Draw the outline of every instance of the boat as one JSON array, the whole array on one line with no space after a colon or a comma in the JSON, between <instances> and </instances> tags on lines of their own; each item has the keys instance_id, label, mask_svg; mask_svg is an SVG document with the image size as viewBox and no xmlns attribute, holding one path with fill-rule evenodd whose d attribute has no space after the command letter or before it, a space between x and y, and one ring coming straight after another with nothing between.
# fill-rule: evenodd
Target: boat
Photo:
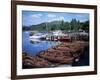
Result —
<instances>
[{"instance_id":1,"label":"boat","mask_svg":"<svg viewBox=\"0 0 100 80\"><path fill-rule=\"evenodd\" d=\"M63 42L70 42L70 38L67 36L61 36L63 37L59 37L58 40L58 41Z\"/></svg>"},{"instance_id":2,"label":"boat","mask_svg":"<svg viewBox=\"0 0 100 80\"><path fill-rule=\"evenodd\" d=\"M66 42L70 42L71 41L69 37L63 36L64 37L58 36L50 36L52 37L48 37L45 39L51 41L55 41Z\"/></svg>"},{"instance_id":3,"label":"boat","mask_svg":"<svg viewBox=\"0 0 100 80\"><path fill-rule=\"evenodd\" d=\"M54 32L53 33L54 37L55 35L54 40L56 41L65 42L69 42L70 40L70 38L68 34L66 32L66 34L61 31L62 30L58 30Z\"/></svg>"},{"instance_id":4,"label":"boat","mask_svg":"<svg viewBox=\"0 0 100 80\"><path fill-rule=\"evenodd\" d=\"M37 33L29 37L31 39L40 39L45 38L47 34L45 33Z\"/></svg>"}]
</instances>

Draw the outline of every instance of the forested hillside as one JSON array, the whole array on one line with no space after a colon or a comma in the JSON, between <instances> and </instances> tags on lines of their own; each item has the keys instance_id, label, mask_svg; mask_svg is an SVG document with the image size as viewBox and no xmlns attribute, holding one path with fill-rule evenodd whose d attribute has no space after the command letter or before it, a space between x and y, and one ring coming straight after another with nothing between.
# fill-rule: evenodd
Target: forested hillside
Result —
<instances>
[{"instance_id":1,"label":"forested hillside","mask_svg":"<svg viewBox=\"0 0 100 80\"><path fill-rule=\"evenodd\" d=\"M23 26L23 31L33 30L44 31L49 31L60 30L69 31L73 31L86 30L84 31L89 32L89 21L80 22L79 20L73 19L69 22L66 22L62 20L60 21L47 22L35 25L33 25L26 27L28 26Z\"/></svg>"}]
</instances>

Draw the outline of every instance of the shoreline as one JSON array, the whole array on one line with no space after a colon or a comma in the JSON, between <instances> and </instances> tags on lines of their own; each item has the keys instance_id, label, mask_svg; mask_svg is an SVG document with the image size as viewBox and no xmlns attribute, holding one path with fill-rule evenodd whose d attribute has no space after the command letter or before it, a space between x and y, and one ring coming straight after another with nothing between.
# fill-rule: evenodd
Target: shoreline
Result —
<instances>
[{"instance_id":1,"label":"shoreline","mask_svg":"<svg viewBox=\"0 0 100 80\"><path fill-rule=\"evenodd\" d=\"M89 42L81 41L74 41L76 42L71 42L63 43L55 47L51 48L50 48L47 50L46 51L42 51L38 54L35 56L31 56L27 54L29 53L23 52L23 57L22 55L23 59L23 69L32 68L47 68L54 67L58 67L66 65L72 65L75 60L78 61L75 59L79 59L81 54L85 54L83 52L85 47L89 46Z\"/></svg>"}]
</instances>

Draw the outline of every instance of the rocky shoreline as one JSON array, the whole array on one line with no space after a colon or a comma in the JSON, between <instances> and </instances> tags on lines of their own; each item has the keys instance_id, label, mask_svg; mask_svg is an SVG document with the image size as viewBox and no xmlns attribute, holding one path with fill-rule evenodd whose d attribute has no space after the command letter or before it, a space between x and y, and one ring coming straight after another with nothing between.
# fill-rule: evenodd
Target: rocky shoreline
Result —
<instances>
[{"instance_id":1,"label":"rocky shoreline","mask_svg":"<svg viewBox=\"0 0 100 80\"><path fill-rule=\"evenodd\" d=\"M49 49L45 51L41 51L38 55L34 56L31 56L27 54L29 53L23 52L22 58L23 60L22 59L23 65L23 69L32 68L44 68L55 67L59 67L61 65L72 65L73 62L78 61L79 58L81 54L85 54L83 52L85 47L88 47L89 45L89 43L84 41L74 41L76 42L72 42L62 43L62 44L52 48L49 48Z\"/></svg>"}]
</instances>

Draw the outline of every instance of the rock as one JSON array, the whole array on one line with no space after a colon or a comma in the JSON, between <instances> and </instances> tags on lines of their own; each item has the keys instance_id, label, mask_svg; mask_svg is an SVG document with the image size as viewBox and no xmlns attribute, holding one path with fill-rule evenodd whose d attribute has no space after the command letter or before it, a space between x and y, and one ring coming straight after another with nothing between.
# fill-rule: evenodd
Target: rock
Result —
<instances>
[{"instance_id":1,"label":"rock","mask_svg":"<svg viewBox=\"0 0 100 80\"><path fill-rule=\"evenodd\" d=\"M54 64L50 62L49 61L44 59L37 56L31 57L33 56L26 56L25 58L24 56L23 63L23 67L26 68L35 68L33 67L37 68L41 68L50 67L54 67L58 65L56 64Z\"/></svg>"},{"instance_id":2,"label":"rock","mask_svg":"<svg viewBox=\"0 0 100 80\"><path fill-rule=\"evenodd\" d=\"M31 56L29 55L25 52L24 51L22 56L23 56L22 60L23 58L23 68L44 68L51 67L55 67L65 64L72 64L75 60L78 61L77 59L79 59L80 55L85 53L81 52L84 51L84 47L89 46L89 43L88 42L80 41L76 41L74 42L62 43L62 44L57 46L53 48L50 48L46 51L41 51L38 55L34 56Z\"/></svg>"},{"instance_id":3,"label":"rock","mask_svg":"<svg viewBox=\"0 0 100 80\"><path fill-rule=\"evenodd\" d=\"M67 53L66 54L61 52L55 52L57 51L53 52L43 52L39 54L39 56L50 61L60 63L67 64L71 64L73 62L74 58L74 57L66 55Z\"/></svg>"}]
</instances>

